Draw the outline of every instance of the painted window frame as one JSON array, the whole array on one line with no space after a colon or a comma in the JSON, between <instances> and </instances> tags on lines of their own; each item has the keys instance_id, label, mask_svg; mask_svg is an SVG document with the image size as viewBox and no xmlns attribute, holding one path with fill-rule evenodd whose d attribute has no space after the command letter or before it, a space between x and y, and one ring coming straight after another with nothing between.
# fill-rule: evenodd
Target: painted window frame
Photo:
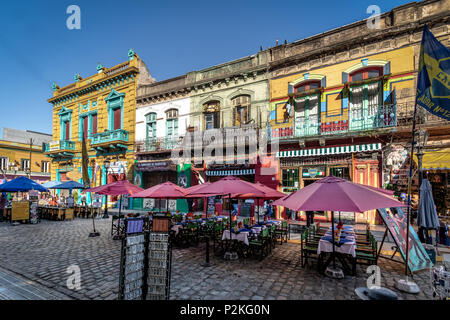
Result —
<instances>
[{"instance_id":1,"label":"painted window frame","mask_svg":"<svg viewBox=\"0 0 450 320\"><path fill-rule=\"evenodd\" d=\"M114 111L119 108L121 109L121 121L120 130L124 129L123 125L124 111L124 103L125 93L121 93L113 89L112 89L110 93L105 99L106 103L107 103L108 119L108 131L114 131Z\"/></svg>"},{"instance_id":2,"label":"painted window frame","mask_svg":"<svg viewBox=\"0 0 450 320\"><path fill-rule=\"evenodd\" d=\"M155 112L150 112L145 115L146 123L145 129L146 133L146 139L147 143L150 139L149 138L149 124L154 124L154 130L153 128L154 133L154 137L152 137L152 141L156 141L157 135L157 113Z\"/></svg>"},{"instance_id":3,"label":"painted window frame","mask_svg":"<svg viewBox=\"0 0 450 320\"><path fill-rule=\"evenodd\" d=\"M209 100L209 101L203 104L203 114L202 112L203 120L202 118L203 124L203 130L207 130L216 129L220 128L220 117L221 105L220 101L216 100ZM211 115L214 117L213 120L213 127L209 129L206 128L207 120L206 122L206 117ZM214 110L215 111L211 111L210 106L211 106L215 105ZM215 125L217 122L217 128Z\"/></svg>"},{"instance_id":4,"label":"painted window frame","mask_svg":"<svg viewBox=\"0 0 450 320\"><path fill-rule=\"evenodd\" d=\"M4 156L0 157L0 169L5 170L5 171L8 170L9 162L9 157L2 157Z\"/></svg>"},{"instance_id":5,"label":"painted window frame","mask_svg":"<svg viewBox=\"0 0 450 320\"><path fill-rule=\"evenodd\" d=\"M69 138L72 137L72 121L71 123L72 117L72 110L68 109L63 106L61 110L57 115L59 116L60 120L60 140L63 141L71 141L66 139L66 128L65 123L69 121Z\"/></svg>"},{"instance_id":6,"label":"painted window frame","mask_svg":"<svg viewBox=\"0 0 450 320\"><path fill-rule=\"evenodd\" d=\"M91 111L86 113L80 114L79 119L79 141L82 141L83 137L84 125L84 120L87 116L88 119L87 124L88 122L87 135L87 139L91 139L94 134L98 133L98 112L96 109L95 111ZM94 115L97 115L97 132L93 134L93 121Z\"/></svg>"},{"instance_id":7,"label":"painted window frame","mask_svg":"<svg viewBox=\"0 0 450 320\"><path fill-rule=\"evenodd\" d=\"M247 94L241 94L232 98L231 101L233 109L233 126L240 126L244 125L250 121L252 120L251 115L251 95ZM244 113L247 120L243 122L241 116L241 120L238 125L237 123L237 116L239 112L237 111L240 109L244 109ZM246 101L242 102L242 98L246 98Z\"/></svg>"},{"instance_id":8,"label":"painted window frame","mask_svg":"<svg viewBox=\"0 0 450 320\"><path fill-rule=\"evenodd\" d=\"M169 136L169 125L171 125L173 131L172 132L172 138L177 137L178 135L178 109L174 108L173 108L171 109L170 109L165 112L166 116L166 135L165 135L168 140ZM169 113L172 113L175 112L175 115L171 114L169 116Z\"/></svg>"}]
</instances>

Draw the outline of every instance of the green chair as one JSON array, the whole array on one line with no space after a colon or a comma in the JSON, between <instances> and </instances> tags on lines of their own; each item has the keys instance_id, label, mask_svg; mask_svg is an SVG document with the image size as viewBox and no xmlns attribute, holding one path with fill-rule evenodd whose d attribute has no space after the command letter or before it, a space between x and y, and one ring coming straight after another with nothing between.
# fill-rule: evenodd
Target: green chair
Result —
<instances>
[{"instance_id":1,"label":"green chair","mask_svg":"<svg viewBox=\"0 0 450 320\"><path fill-rule=\"evenodd\" d=\"M356 252L355 264L357 263L367 265L376 265L378 260L378 245L376 240L371 233L369 236L370 246L363 246L357 243Z\"/></svg>"},{"instance_id":2,"label":"green chair","mask_svg":"<svg viewBox=\"0 0 450 320\"><path fill-rule=\"evenodd\" d=\"M317 259L319 262L319 269L320 267L320 259L318 255L317 254L318 245L318 241L314 240L311 239L311 229L307 229L302 233L301 238L301 263L302 267L304 267L308 261L308 259Z\"/></svg>"},{"instance_id":3,"label":"green chair","mask_svg":"<svg viewBox=\"0 0 450 320\"><path fill-rule=\"evenodd\" d=\"M288 223L285 219L284 221L282 221L281 227L276 229L275 234L276 232L277 239L280 239L280 244L282 244L284 239L284 242L287 242L288 234Z\"/></svg>"},{"instance_id":4,"label":"green chair","mask_svg":"<svg viewBox=\"0 0 450 320\"><path fill-rule=\"evenodd\" d=\"M261 261L265 256L269 255L268 254L268 246L271 244L267 241L270 241L269 233L269 229L265 227L261 232L258 238L259 239L253 239L249 241L250 251L252 255L257 256L258 256Z\"/></svg>"}]
</instances>

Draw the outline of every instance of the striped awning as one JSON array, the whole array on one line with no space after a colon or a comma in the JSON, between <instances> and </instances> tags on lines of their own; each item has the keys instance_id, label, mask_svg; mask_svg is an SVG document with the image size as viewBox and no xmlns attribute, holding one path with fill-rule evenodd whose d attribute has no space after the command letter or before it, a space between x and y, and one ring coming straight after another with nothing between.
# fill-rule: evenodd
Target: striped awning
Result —
<instances>
[{"instance_id":1,"label":"striped awning","mask_svg":"<svg viewBox=\"0 0 450 320\"><path fill-rule=\"evenodd\" d=\"M434 151L430 151L424 152L422 163L422 169L427 170L450 170L450 148L445 148ZM417 164L418 162L417 155L415 153L414 156Z\"/></svg>"},{"instance_id":2,"label":"striped awning","mask_svg":"<svg viewBox=\"0 0 450 320\"><path fill-rule=\"evenodd\" d=\"M309 149L296 150L284 151L277 152L276 157L300 157L315 156L332 155L350 153L357 152L372 151L381 150L381 143L376 143L374 144L370 144L354 145L334 147L323 148Z\"/></svg>"},{"instance_id":3,"label":"striped awning","mask_svg":"<svg viewBox=\"0 0 450 320\"><path fill-rule=\"evenodd\" d=\"M240 170L210 170L206 171L206 175L209 176L226 176L230 175L234 176L241 175L250 175L255 174L255 169L244 169Z\"/></svg>"}]
</instances>

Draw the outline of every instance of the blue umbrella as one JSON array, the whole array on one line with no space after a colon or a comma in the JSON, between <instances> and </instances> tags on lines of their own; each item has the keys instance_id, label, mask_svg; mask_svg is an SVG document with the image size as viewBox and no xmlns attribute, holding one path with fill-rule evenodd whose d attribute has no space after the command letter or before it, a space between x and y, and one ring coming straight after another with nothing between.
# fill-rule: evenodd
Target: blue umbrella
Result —
<instances>
[{"instance_id":1,"label":"blue umbrella","mask_svg":"<svg viewBox=\"0 0 450 320\"><path fill-rule=\"evenodd\" d=\"M81 184L77 182L73 181L70 180L63 183L60 183L51 187L48 188L51 189L66 189L70 190L75 189L82 189L86 188Z\"/></svg>"},{"instance_id":2,"label":"blue umbrella","mask_svg":"<svg viewBox=\"0 0 450 320\"><path fill-rule=\"evenodd\" d=\"M437 229L440 225L438 217L433 198L432 191L430 183L427 179L423 179L422 184L420 187L420 201L418 209L418 214L417 223L418 225L427 229Z\"/></svg>"},{"instance_id":3,"label":"blue umbrella","mask_svg":"<svg viewBox=\"0 0 450 320\"><path fill-rule=\"evenodd\" d=\"M49 190L40 184L32 180L22 176L17 178L16 178L6 183L0 185L0 192L27 192L31 190L35 190L43 192L47 192Z\"/></svg>"},{"instance_id":4,"label":"blue umbrella","mask_svg":"<svg viewBox=\"0 0 450 320\"><path fill-rule=\"evenodd\" d=\"M50 181L43 184L41 185L44 186L44 187L49 189L57 185L61 184L61 182L59 181L53 180L55 181Z\"/></svg>"}]
</instances>

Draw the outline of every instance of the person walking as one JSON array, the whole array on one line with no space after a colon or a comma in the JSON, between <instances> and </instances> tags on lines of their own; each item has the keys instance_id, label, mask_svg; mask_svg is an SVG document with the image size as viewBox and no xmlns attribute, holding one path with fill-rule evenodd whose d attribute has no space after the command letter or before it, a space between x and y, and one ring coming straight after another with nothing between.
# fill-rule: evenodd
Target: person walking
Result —
<instances>
[{"instance_id":1,"label":"person walking","mask_svg":"<svg viewBox=\"0 0 450 320\"><path fill-rule=\"evenodd\" d=\"M308 227L314 223L314 211L306 211L306 213L307 227Z\"/></svg>"},{"instance_id":2,"label":"person walking","mask_svg":"<svg viewBox=\"0 0 450 320\"><path fill-rule=\"evenodd\" d=\"M0 196L0 222L3 222L4 220L4 216L5 216L4 212L6 205L6 201L7 201L6 197L4 193L3 192Z\"/></svg>"}]
</instances>

